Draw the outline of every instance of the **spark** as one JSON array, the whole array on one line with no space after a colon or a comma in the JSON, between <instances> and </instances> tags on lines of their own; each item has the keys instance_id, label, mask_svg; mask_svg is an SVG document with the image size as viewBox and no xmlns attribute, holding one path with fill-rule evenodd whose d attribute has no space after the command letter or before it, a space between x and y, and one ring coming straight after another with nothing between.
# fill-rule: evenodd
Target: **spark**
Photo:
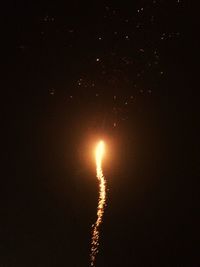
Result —
<instances>
[{"instance_id":1,"label":"spark","mask_svg":"<svg viewBox=\"0 0 200 267\"><path fill-rule=\"evenodd\" d=\"M95 154L96 160L96 175L99 181L99 197L97 211L97 219L94 225L93 226L92 240L91 245L90 264L92 266L94 266L97 253L98 253L99 237L99 229L100 225L102 222L103 215L106 202L106 184L102 169L102 159L105 152L105 145L103 141L100 141L97 145Z\"/></svg>"}]
</instances>

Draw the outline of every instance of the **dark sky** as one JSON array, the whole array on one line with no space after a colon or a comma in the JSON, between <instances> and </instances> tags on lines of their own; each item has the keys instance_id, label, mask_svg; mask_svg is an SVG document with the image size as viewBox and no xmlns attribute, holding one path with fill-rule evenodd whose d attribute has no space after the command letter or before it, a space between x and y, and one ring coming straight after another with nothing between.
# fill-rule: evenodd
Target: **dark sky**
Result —
<instances>
[{"instance_id":1,"label":"dark sky","mask_svg":"<svg viewBox=\"0 0 200 267\"><path fill-rule=\"evenodd\" d=\"M1 179L0 206L0 267L49 267L58 266L85 267L89 265L91 226L95 221L98 196L98 183L95 177L95 164L92 156L94 143L102 138L106 141L108 153L104 163L104 171L109 189L104 221L101 228L99 253L97 257L96 267L185 266L195 267L200 265L198 254L199 230L199 196L197 182L199 171L199 160L197 161L199 138L197 131L198 119L198 99L195 92L198 87L198 65L195 59L198 46L196 40L197 16L186 0L145 0L143 1L95 1L91 3L83 1L10 1L2 6L4 25L2 42L4 46L5 62L2 58L4 68L1 91L3 112L2 133L2 149L4 160Z\"/></svg>"}]
</instances>

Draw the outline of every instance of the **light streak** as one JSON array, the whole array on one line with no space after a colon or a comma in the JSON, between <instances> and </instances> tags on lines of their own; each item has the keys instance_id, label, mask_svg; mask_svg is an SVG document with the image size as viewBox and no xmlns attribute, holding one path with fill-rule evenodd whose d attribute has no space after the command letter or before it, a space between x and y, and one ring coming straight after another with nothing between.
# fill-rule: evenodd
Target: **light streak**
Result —
<instances>
[{"instance_id":1,"label":"light streak","mask_svg":"<svg viewBox=\"0 0 200 267\"><path fill-rule=\"evenodd\" d=\"M98 252L99 240L99 229L100 225L102 222L103 215L106 202L106 183L105 179L103 175L102 166L102 159L105 152L105 145L103 141L101 141L97 144L95 156L96 156L96 175L99 181L99 197L97 211L97 219L94 225L93 226L92 238L91 245L90 264L92 266L96 265L95 264L96 256Z\"/></svg>"}]
</instances>

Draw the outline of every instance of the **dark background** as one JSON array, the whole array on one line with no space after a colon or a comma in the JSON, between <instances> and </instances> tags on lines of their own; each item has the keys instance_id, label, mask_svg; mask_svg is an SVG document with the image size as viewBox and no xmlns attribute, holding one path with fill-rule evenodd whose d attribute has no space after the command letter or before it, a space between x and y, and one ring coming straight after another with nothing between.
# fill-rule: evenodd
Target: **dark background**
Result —
<instances>
[{"instance_id":1,"label":"dark background","mask_svg":"<svg viewBox=\"0 0 200 267\"><path fill-rule=\"evenodd\" d=\"M103 224L101 228L99 252L95 266L200 266L198 254L199 230L198 209L199 205L198 184L199 164L198 155L199 135L197 131L198 121L198 98L196 92L198 88L197 35L197 17L194 12L195 8L185 1L148 1L121 1L120 5L113 1L99 1L90 3L83 1L66 2L54 1L10 1L2 6L4 25L2 44L4 45L2 62L4 68L1 95L3 111L2 134L2 152L4 158L1 178L0 225L0 266L34 266L89 266L91 227L96 218L96 209L98 197L98 185L95 175L95 164L92 157L94 143L101 138L105 139L108 152L104 162L104 171L109 191Z\"/></svg>"}]
</instances>

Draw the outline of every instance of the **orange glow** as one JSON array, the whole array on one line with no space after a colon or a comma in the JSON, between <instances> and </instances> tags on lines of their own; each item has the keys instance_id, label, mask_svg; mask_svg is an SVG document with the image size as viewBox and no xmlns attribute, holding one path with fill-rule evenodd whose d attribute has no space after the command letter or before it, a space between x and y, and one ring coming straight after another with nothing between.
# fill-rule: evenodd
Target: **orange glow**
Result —
<instances>
[{"instance_id":1,"label":"orange glow","mask_svg":"<svg viewBox=\"0 0 200 267\"><path fill-rule=\"evenodd\" d=\"M99 198L97 212L97 218L96 222L93 226L92 240L91 245L91 252L90 256L91 262L91 266L94 266L96 257L97 252L98 254L99 236L99 227L102 222L103 215L104 213L104 209L106 202L106 184L105 179L103 175L102 166L102 160L103 156L105 153L105 145L103 141L100 141L97 145L95 153L96 163L96 174L99 181Z\"/></svg>"}]
</instances>

